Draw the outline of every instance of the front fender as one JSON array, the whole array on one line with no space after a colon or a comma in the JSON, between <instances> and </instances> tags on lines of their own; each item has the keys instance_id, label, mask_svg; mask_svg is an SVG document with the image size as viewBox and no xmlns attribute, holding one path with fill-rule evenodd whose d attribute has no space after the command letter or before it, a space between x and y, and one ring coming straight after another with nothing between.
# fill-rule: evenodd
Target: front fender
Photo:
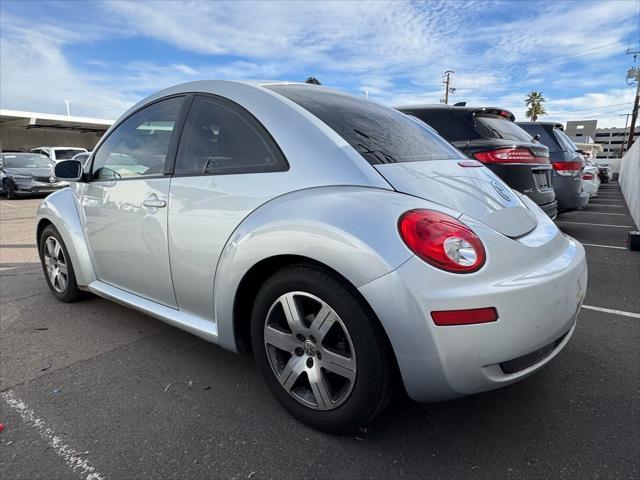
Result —
<instances>
[{"instance_id":1,"label":"front fender","mask_svg":"<svg viewBox=\"0 0 640 480\"><path fill-rule=\"evenodd\" d=\"M38 208L36 226L36 237L41 230L43 222L51 222L61 235L70 257L79 288L84 288L96 279L83 231L73 185L50 194L44 199Z\"/></svg>"},{"instance_id":2,"label":"front fender","mask_svg":"<svg viewBox=\"0 0 640 480\"><path fill-rule=\"evenodd\" d=\"M242 222L231 236L222 252L215 275L214 288L215 319L218 325L219 342L223 347L236 350L233 316L235 296L239 285L245 274L260 261L279 255L296 255L310 258L335 270L358 288L394 270L413 256L398 234L397 222L402 213L413 208L427 208L432 204L424 200L392 191L366 187L324 187L302 190L279 197L259 207Z\"/></svg>"}]
</instances>

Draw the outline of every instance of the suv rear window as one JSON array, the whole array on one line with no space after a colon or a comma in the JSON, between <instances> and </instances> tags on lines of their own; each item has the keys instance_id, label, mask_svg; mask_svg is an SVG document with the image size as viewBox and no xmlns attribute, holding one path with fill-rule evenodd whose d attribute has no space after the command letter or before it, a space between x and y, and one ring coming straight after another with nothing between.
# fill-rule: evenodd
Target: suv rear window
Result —
<instances>
[{"instance_id":1,"label":"suv rear window","mask_svg":"<svg viewBox=\"0 0 640 480\"><path fill-rule=\"evenodd\" d=\"M476 126L479 131L484 137L520 141L531 142L532 136L520 127L514 122L501 116L483 113L477 113L474 118Z\"/></svg>"},{"instance_id":2,"label":"suv rear window","mask_svg":"<svg viewBox=\"0 0 640 480\"><path fill-rule=\"evenodd\" d=\"M454 159L465 158L453 147L420 121L390 108L379 105L369 101L320 87L293 85L271 85L267 88L291 100L314 115L338 134L367 160L371 164L393 163L442 159Z\"/></svg>"},{"instance_id":3,"label":"suv rear window","mask_svg":"<svg viewBox=\"0 0 640 480\"><path fill-rule=\"evenodd\" d=\"M56 149L55 152L56 160L64 160L71 159L76 155L84 152L84 150L76 149Z\"/></svg>"},{"instance_id":4,"label":"suv rear window","mask_svg":"<svg viewBox=\"0 0 640 480\"><path fill-rule=\"evenodd\" d=\"M426 123L437 131L443 137L451 142L472 140L478 138L479 134L464 121L462 117L454 118L449 108L412 109L410 108L405 109L401 108L400 111L412 115Z\"/></svg>"}]
</instances>

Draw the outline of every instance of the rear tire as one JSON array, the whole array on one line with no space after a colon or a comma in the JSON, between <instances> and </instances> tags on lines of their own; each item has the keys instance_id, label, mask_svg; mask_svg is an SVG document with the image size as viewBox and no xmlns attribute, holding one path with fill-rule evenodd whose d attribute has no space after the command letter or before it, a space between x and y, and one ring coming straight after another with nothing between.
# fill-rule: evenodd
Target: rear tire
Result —
<instances>
[{"instance_id":1,"label":"rear tire","mask_svg":"<svg viewBox=\"0 0 640 480\"><path fill-rule=\"evenodd\" d=\"M15 184L12 181L5 179L3 183L3 188L5 195L8 200L12 200L16 198L15 188Z\"/></svg>"},{"instance_id":2,"label":"rear tire","mask_svg":"<svg viewBox=\"0 0 640 480\"><path fill-rule=\"evenodd\" d=\"M335 274L319 267L305 264L296 264L278 271L263 284L256 297L251 317L251 339L257 365L267 385L280 404L295 418L312 427L330 433L344 433L352 431L370 422L391 400L394 390L394 360L390 344L375 314L353 287Z\"/></svg>"},{"instance_id":3,"label":"rear tire","mask_svg":"<svg viewBox=\"0 0 640 480\"><path fill-rule=\"evenodd\" d=\"M73 267L66 247L57 229L52 225L48 225L44 229L40 237L39 250L41 262L47 283L54 296L60 301L67 303L75 302L83 297L83 292L78 288Z\"/></svg>"}]
</instances>

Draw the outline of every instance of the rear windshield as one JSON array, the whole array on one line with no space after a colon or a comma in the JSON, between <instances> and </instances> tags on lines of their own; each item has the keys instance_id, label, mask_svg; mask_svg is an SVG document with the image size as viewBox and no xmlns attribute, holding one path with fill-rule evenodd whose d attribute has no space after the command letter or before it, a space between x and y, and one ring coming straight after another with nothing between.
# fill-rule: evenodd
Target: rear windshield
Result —
<instances>
[{"instance_id":1,"label":"rear windshield","mask_svg":"<svg viewBox=\"0 0 640 480\"><path fill-rule=\"evenodd\" d=\"M441 159L464 158L458 151L422 122L390 108L382 106L361 98L343 94L320 87L314 87L294 85L272 85L267 88L280 94L296 103L314 115L336 132L371 164L395 163Z\"/></svg>"},{"instance_id":2,"label":"rear windshield","mask_svg":"<svg viewBox=\"0 0 640 480\"><path fill-rule=\"evenodd\" d=\"M51 165L50 160L46 156L38 154L23 154L19 155L2 155L0 158L6 168L31 168L50 167Z\"/></svg>"},{"instance_id":3,"label":"rear windshield","mask_svg":"<svg viewBox=\"0 0 640 480\"><path fill-rule=\"evenodd\" d=\"M525 131L514 122L504 117L497 115L479 113L474 116L476 126L481 134L485 137L503 139L515 141L520 141L531 142L532 135Z\"/></svg>"},{"instance_id":4,"label":"rear windshield","mask_svg":"<svg viewBox=\"0 0 640 480\"><path fill-rule=\"evenodd\" d=\"M560 152L563 150L559 141L555 136L551 134L549 130L542 125L538 124L524 124L520 127L525 130L532 136L539 135L539 142L548 147L550 153Z\"/></svg>"},{"instance_id":5,"label":"rear windshield","mask_svg":"<svg viewBox=\"0 0 640 480\"><path fill-rule=\"evenodd\" d=\"M400 108L399 111L412 115L426 123L435 129L442 137L451 142L472 140L478 138L479 134L461 118L454 118L451 113L450 109L446 108L414 109L409 108L405 109Z\"/></svg>"},{"instance_id":6,"label":"rear windshield","mask_svg":"<svg viewBox=\"0 0 640 480\"><path fill-rule=\"evenodd\" d=\"M65 160L73 158L73 157L79 153L85 152L83 151L85 150L75 149L57 149L56 148L55 153L56 160Z\"/></svg>"}]
</instances>

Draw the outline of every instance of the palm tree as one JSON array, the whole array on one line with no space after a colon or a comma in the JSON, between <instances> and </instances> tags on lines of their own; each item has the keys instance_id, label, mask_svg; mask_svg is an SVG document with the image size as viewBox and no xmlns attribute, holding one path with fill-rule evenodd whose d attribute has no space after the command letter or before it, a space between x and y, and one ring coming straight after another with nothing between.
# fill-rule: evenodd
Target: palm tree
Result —
<instances>
[{"instance_id":1,"label":"palm tree","mask_svg":"<svg viewBox=\"0 0 640 480\"><path fill-rule=\"evenodd\" d=\"M541 92L531 91L527 96L525 100L526 106L530 108L526 111L526 116L530 118L532 121L536 121L539 115L543 115L547 113L545 109L543 104L546 100Z\"/></svg>"}]
</instances>

